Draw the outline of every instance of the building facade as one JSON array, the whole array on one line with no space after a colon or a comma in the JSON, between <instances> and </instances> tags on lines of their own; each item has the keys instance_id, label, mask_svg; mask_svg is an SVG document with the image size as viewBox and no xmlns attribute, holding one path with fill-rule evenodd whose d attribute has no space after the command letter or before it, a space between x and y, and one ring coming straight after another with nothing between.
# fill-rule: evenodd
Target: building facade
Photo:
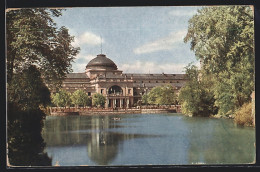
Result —
<instances>
[{"instance_id":1,"label":"building facade","mask_svg":"<svg viewBox=\"0 0 260 172\"><path fill-rule=\"evenodd\" d=\"M106 97L106 102L105 107L120 108L130 108L136 105L143 95L148 93L153 87L169 84L173 86L177 93L184 85L186 81L185 74L147 74L125 73L117 68L117 66L112 60L108 58L103 54L99 54L86 65L86 69L84 73L72 73L68 74L62 85L62 89L64 89L72 93L79 89L85 90L86 94L91 97L94 93L99 93Z\"/></svg>"}]
</instances>

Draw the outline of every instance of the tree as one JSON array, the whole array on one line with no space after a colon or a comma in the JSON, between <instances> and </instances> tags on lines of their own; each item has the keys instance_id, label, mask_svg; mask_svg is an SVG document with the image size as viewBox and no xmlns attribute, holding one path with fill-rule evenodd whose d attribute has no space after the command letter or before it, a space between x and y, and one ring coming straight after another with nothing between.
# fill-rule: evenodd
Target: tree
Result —
<instances>
[{"instance_id":1,"label":"tree","mask_svg":"<svg viewBox=\"0 0 260 172\"><path fill-rule=\"evenodd\" d=\"M196 116L208 116L217 112L217 108L214 105L215 101L213 91L214 88L212 84L211 77L207 75L201 71L199 71L197 67L193 65L189 64L186 68L186 76L188 80L184 87L181 88L178 99L181 104L182 108L182 113L189 115ZM200 79L203 78L205 79Z\"/></svg>"},{"instance_id":2,"label":"tree","mask_svg":"<svg viewBox=\"0 0 260 172\"><path fill-rule=\"evenodd\" d=\"M7 132L8 144L8 158L10 165L19 166L51 166L52 159L49 157L45 151L45 144L43 139L41 133L43 126L43 119L45 115L44 112L39 109L29 109L23 110L19 107L17 103L11 103L9 102L7 107L8 109Z\"/></svg>"},{"instance_id":3,"label":"tree","mask_svg":"<svg viewBox=\"0 0 260 172\"><path fill-rule=\"evenodd\" d=\"M237 109L250 100L250 96L254 88L254 29L253 10L248 6L226 6L222 7L205 7L198 11L198 13L189 20L188 33L184 39L184 43L190 41L191 48L195 53L196 57L202 61L203 65L202 67L205 72L211 75L214 80L214 95L216 100L215 103L219 109L218 113L223 116L231 114Z\"/></svg>"},{"instance_id":4,"label":"tree","mask_svg":"<svg viewBox=\"0 0 260 172\"><path fill-rule=\"evenodd\" d=\"M52 101L55 105L59 107L63 107L70 106L72 101L71 100L70 93L66 91L61 89L60 91L52 95Z\"/></svg>"},{"instance_id":5,"label":"tree","mask_svg":"<svg viewBox=\"0 0 260 172\"><path fill-rule=\"evenodd\" d=\"M150 104L167 105L175 104L176 102L176 97L174 92L174 88L170 85L165 85L163 86L158 86L153 88L148 94L148 103Z\"/></svg>"},{"instance_id":6,"label":"tree","mask_svg":"<svg viewBox=\"0 0 260 172\"><path fill-rule=\"evenodd\" d=\"M8 102L11 102L16 104L23 110L38 109L40 105L46 106L51 103L50 97L50 93L48 89L45 84L44 84L40 73L35 66L31 66L27 69L23 70L23 72L18 74L14 75L11 83L8 88Z\"/></svg>"},{"instance_id":7,"label":"tree","mask_svg":"<svg viewBox=\"0 0 260 172\"><path fill-rule=\"evenodd\" d=\"M56 9L30 8L32 9L22 9L8 10L6 13L6 30L7 52L6 62L7 66L7 74L8 122L8 157L11 165L51 165L51 160L44 151L44 143L41 134L43 120L46 115L40 107L47 106L50 102L50 88L56 88L67 73L71 71L71 63L79 51L79 48L74 48L71 44L73 37L68 34L68 30L65 27L57 28L52 18L60 16L62 10ZM45 85L47 82L49 89Z\"/></svg>"},{"instance_id":8,"label":"tree","mask_svg":"<svg viewBox=\"0 0 260 172\"><path fill-rule=\"evenodd\" d=\"M76 90L71 96L72 103L77 106L81 105L85 107L86 105L90 105L91 101L90 99L85 92L86 91L80 90Z\"/></svg>"},{"instance_id":9,"label":"tree","mask_svg":"<svg viewBox=\"0 0 260 172\"><path fill-rule=\"evenodd\" d=\"M44 141L41 135L41 131L43 126L43 120L46 114L40 109L40 106L46 107L50 102L50 94L49 90L43 82L42 78L40 73L35 66L31 65L28 69L24 69L21 73L18 73L14 75L11 83L7 89L8 94L7 98L8 98L7 110L8 114L7 118L8 144L8 159L11 165L22 166L41 166L45 165L50 166L51 164L51 158L48 157L47 153L44 153L44 149L45 145Z\"/></svg>"},{"instance_id":10,"label":"tree","mask_svg":"<svg viewBox=\"0 0 260 172\"><path fill-rule=\"evenodd\" d=\"M164 105L171 105L176 103L176 97L173 86L168 84L169 85L165 85L161 87L161 96L159 98L159 104Z\"/></svg>"},{"instance_id":11,"label":"tree","mask_svg":"<svg viewBox=\"0 0 260 172\"><path fill-rule=\"evenodd\" d=\"M97 107L102 106L100 107L104 107L106 100L106 98L102 95L103 94L97 93L93 95L92 100L92 105Z\"/></svg>"},{"instance_id":12,"label":"tree","mask_svg":"<svg viewBox=\"0 0 260 172\"><path fill-rule=\"evenodd\" d=\"M159 105L160 104L159 100L161 95L161 92L162 90L160 86L159 86L152 88L150 92L148 94L148 103L151 104L155 104Z\"/></svg>"},{"instance_id":13,"label":"tree","mask_svg":"<svg viewBox=\"0 0 260 172\"><path fill-rule=\"evenodd\" d=\"M142 97L142 104L147 104L148 102L148 95L146 94L145 93Z\"/></svg>"},{"instance_id":14,"label":"tree","mask_svg":"<svg viewBox=\"0 0 260 172\"><path fill-rule=\"evenodd\" d=\"M51 9L49 10L41 8L35 8L33 9L27 9L9 10L6 14L6 20L7 52L7 80L9 85L12 81L13 75L19 73L33 65L35 65L40 72L45 82L48 82L50 88L59 84L66 74L71 71L71 63L79 51L79 48L74 48L71 43L75 37L70 36L67 28L63 27L59 28L56 27L56 23L54 23L52 17L56 17L61 16L61 9Z\"/></svg>"}]
</instances>

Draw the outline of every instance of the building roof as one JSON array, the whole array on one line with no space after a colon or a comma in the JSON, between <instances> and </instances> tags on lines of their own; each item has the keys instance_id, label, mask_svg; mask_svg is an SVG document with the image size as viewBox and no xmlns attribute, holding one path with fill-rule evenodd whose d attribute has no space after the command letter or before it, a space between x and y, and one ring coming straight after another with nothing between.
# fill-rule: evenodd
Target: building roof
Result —
<instances>
[{"instance_id":1,"label":"building roof","mask_svg":"<svg viewBox=\"0 0 260 172\"><path fill-rule=\"evenodd\" d=\"M70 73L66 75L66 78L87 78L89 77L85 74L87 73Z\"/></svg>"},{"instance_id":2,"label":"building roof","mask_svg":"<svg viewBox=\"0 0 260 172\"><path fill-rule=\"evenodd\" d=\"M166 80L164 79L185 79L185 74L163 74L165 73L161 74L145 74L129 73L124 73L123 76L130 77L132 77L134 79L147 79L145 80L154 79L158 79L158 80L162 79Z\"/></svg>"},{"instance_id":3,"label":"building roof","mask_svg":"<svg viewBox=\"0 0 260 172\"><path fill-rule=\"evenodd\" d=\"M101 54L98 55L87 64L86 69L104 69L117 70L117 67L115 63L110 59L105 56L107 55Z\"/></svg>"}]
</instances>

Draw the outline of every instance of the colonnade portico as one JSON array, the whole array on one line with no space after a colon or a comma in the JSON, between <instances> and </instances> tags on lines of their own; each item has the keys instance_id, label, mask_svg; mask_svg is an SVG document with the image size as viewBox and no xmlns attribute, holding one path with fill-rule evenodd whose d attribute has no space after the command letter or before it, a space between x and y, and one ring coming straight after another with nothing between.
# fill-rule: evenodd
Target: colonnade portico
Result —
<instances>
[{"instance_id":1,"label":"colonnade portico","mask_svg":"<svg viewBox=\"0 0 260 172\"><path fill-rule=\"evenodd\" d=\"M106 98L106 102L105 107L108 108L128 108L132 105L130 103L130 99L129 97L125 98L115 97L107 96Z\"/></svg>"},{"instance_id":2,"label":"colonnade portico","mask_svg":"<svg viewBox=\"0 0 260 172\"><path fill-rule=\"evenodd\" d=\"M102 94L106 97L106 102L105 107L108 108L128 108L132 106L133 100L133 95L130 93L128 93L128 95L126 90L131 89L128 87L122 87L118 85L112 85L105 90L107 90L106 94Z\"/></svg>"}]
</instances>

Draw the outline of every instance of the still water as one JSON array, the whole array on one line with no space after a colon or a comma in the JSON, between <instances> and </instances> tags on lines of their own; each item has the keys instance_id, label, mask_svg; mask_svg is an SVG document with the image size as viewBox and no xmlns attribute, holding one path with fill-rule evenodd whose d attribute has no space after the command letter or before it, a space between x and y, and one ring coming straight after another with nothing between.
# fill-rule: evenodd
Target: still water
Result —
<instances>
[{"instance_id":1,"label":"still water","mask_svg":"<svg viewBox=\"0 0 260 172\"><path fill-rule=\"evenodd\" d=\"M255 160L255 130L251 127L244 127L236 126L231 119L218 119L198 117L188 117L181 114L171 113L173 114L137 114L81 116L48 116L45 121L43 132L43 137L47 145L45 150L52 159L52 165L57 164L61 166L74 166L87 165L91 166L104 165L169 165L204 164L236 164L253 163Z\"/></svg>"}]
</instances>

